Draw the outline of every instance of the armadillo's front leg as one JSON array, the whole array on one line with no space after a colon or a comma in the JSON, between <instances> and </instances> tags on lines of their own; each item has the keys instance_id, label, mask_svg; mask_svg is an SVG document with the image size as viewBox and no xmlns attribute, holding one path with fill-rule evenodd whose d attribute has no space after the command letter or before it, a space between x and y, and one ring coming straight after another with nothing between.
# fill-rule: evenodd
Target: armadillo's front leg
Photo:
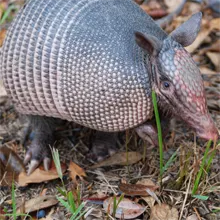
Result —
<instances>
[{"instance_id":1,"label":"armadillo's front leg","mask_svg":"<svg viewBox=\"0 0 220 220\"><path fill-rule=\"evenodd\" d=\"M135 129L137 133L142 139L147 141L154 145L154 146L158 146L158 135L155 121L153 120L149 121L148 121L141 125L136 128ZM162 134L164 138L166 136L169 130L170 120L168 119L163 118L161 121Z\"/></svg>"},{"instance_id":2,"label":"armadillo's front leg","mask_svg":"<svg viewBox=\"0 0 220 220\"><path fill-rule=\"evenodd\" d=\"M117 139L118 133L113 133L97 131L96 132L92 139L92 145L91 154L94 159L98 161L100 161L106 158L107 156L112 155L117 151Z\"/></svg>"},{"instance_id":3,"label":"armadillo's front leg","mask_svg":"<svg viewBox=\"0 0 220 220\"><path fill-rule=\"evenodd\" d=\"M26 164L30 161L30 165L28 171L28 175L34 171L39 165L42 161L43 162L45 170L49 170L49 169L51 162L51 157L49 145L52 146L54 143L54 135L55 125L54 120L56 119L46 117L36 116L28 116L30 120L30 127L27 129L30 131L31 130L33 135L31 143L28 147L24 160L25 165ZM28 131L25 135L30 135Z\"/></svg>"}]
</instances>

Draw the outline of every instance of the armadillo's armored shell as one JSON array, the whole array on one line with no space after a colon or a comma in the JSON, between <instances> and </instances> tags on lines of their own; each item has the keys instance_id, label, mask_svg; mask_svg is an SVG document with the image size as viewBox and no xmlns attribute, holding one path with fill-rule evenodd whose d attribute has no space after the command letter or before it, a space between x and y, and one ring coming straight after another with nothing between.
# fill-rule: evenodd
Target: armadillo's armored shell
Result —
<instances>
[{"instance_id":1,"label":"armadillo's armored shell","mask_svg":"<svg viewBox=\"0 0 220 220\"><path fill-rule=\"evenodd\" d=\"M56 117L76 122L85 126L100 130L111 131L123 130L137 125L147 120L152 115L151 88L147 65L142 50L135 44L134 31L149 33L149 24L154 35L164 37L162 30L154 24L152 20L130 0L31 0L20 12L9 30L3 46L0 66L5 86L9 94L12 98L18 111L25 114L32 114Z\"/></svg>"}]
</instances>

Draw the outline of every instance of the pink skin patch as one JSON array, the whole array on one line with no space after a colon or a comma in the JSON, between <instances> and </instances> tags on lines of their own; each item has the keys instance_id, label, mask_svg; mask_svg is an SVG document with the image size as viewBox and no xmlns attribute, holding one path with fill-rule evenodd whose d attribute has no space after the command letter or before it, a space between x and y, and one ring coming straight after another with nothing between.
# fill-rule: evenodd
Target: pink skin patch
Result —
<instances>
[{"instance_id":1,"label":"pink skin patch","mask_svg":"<svg viewBox=\"0 0 220 220\"><path fill-rule=\"evenodd\" d=\"M198 96L200 97L193 95L192 98L192 102L196 103L196 104L198 108L196 109L202 113L202 114L206 114L207 112L206 101L203 96Z\"/></svg>"},{"instance_id":2,"label":"pink skin patch","mask_svg":"<svg viewBox=\"0 0 220 220\"><path fill-rule=\"evenodd\" d=\"M208 140L211 139L218 139L218 131L211 117L208 112L206 100L205 95L203 82L200 71L188 52L183 49L175 48L174 63L175 67L175 71L173 72L173 76L172 80L176 90L179 97L179 101L187 105L190 110L186 112L183 108L182 118L196 130L198 136ZM184 105L181 106L184 108Z\"/></svg>"}]
</instances>

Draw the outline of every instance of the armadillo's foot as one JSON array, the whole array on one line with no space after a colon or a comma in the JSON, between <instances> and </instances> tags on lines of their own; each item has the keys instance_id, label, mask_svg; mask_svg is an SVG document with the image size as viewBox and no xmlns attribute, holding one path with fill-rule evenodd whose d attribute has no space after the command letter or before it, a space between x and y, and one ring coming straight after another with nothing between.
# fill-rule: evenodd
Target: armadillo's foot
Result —
<instances>
[{"instance_id":1,"label":"armadillo's foot","mask_svg":"<svg viewBox=\"0 0 220 220\"><path fill-rule=\"evenodd\" d=\"M34 138L32 142L29 146L24 159L24 163L25 165L29 163L30 162L27 174L29 175L43 162L45 171L46 170L49 170L51 163L51 157L50 150L48 144L49 143L42 140L44 139L37 138L39 139Z\"/></svg>"},{"instance_id":2,"label":"armadillo's foot","mask_svg":"<svg viewBox=\"0 0 220 220\"><path fill-rule=\"evenodd\" d=\"M135 129L137 133L143 140L147 141L153 145L156 146L158 146L158 139L157 130L154 124L150 121L151 122L146 122L145 124L138 126L140 127L135 128Z\"/></svg>"},{"instance_id":3,"label":"armadillo's foot","mask_svg":"<svg viewBox=\"0 0 220 220\"><path fill-rule=\"evenodd\" d=\"M30 162L29 168L27 174L31 174L42 162L44 164L44 168L45 170L49 170L51 163L51 155L49 145L53 147L54 139L54 134L55 125L53 121L55 119L46 118L48 117L33 116L29 116L30 121L30 125L25 132L25 136L22 144L27 145L28 140L29 139L31 139L31 143L27 146L27 151L24 159L24 163L25 165L29 163Z\"/></svg>"},{"instance_id":4,"label":"armadillo's foot","mask_svg":"<svg viewBox=\"0 0 220 220\"><path fill-rule=\"evenodd\" d=\"M137 133L143 140L147 141L153 145L154 146L158 146L158 135L155 121L153 120L145 123L136 128L135 129ZM164 119L162 121L161 119L162 134L164 138L167 134L169 130L169 121L168 119Z\"/></svg>"},{"instance_id":5,"label":"armadillo's foot","mask_svg":"<svg viewBox=\"0 0 220 220\"><path fill-rule=\"evenodd\" d=\"M117 133L110 133L97 131L92 142L92 147L91 151L93 159L99 161L100 161L111 155L112 155L117 152Z\"/></svg>"}]
</instances>

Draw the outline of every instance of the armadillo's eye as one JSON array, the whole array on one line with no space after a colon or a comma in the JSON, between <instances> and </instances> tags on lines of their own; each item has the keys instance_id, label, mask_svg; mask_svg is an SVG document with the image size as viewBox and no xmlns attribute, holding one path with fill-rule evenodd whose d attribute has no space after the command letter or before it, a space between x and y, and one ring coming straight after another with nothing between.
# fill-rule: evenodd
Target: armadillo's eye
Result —
<instances>
[{"instance_id":1,"label":"armadillo's eye","mask_svg":"<svg viewBox=\"0 0 220 220\"><path fill-rule=\"evenodd\" d=\"M169 89L170 85L170 83L166 81L165 81L161 84L163 85L163 89Z\"/></svg>"}]
</instances>

